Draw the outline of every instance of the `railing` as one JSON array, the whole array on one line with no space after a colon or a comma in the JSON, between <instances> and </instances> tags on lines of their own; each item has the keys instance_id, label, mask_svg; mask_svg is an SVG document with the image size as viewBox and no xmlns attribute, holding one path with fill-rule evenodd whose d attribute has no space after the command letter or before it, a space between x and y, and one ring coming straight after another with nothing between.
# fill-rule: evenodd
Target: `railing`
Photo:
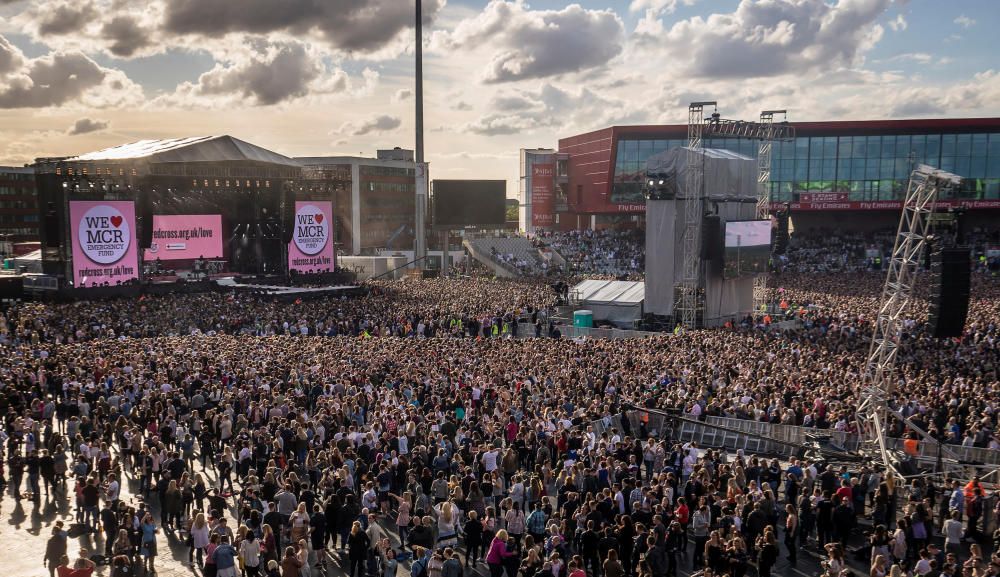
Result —
<instances>
[{"instance_id":1,"label":"railing","mask_svg":"<svg viewBox=\"0 0 1000 577\"><path fill-rule=\"evenodd\" d=\"M746 438L714 429L707 425L715 425L760 437L759 447L754 452L793 455L797 450L792 444L802 445L811 442L807 435L818 434L830 435L831 444L849 451L858 451L861 440L858 435L833 430L772 423L734 418L709 416L705 418L706 425L702 426L687 420L682 422L680 429L674 429L675 437L682 441L699 441L711 446L724 446L730 449L748 449ZM1000 451L994 449L947 444L942 447L955 454L964 462L1000 465ZM922 442L918 446L918 458L927 461L936 459L938 455L938 443ZM650 414L648 428L660 432L670 428L665 416ZM886 447L899 450L903 449L903 439L888 438Z\"/></svg>"}]
</instances>

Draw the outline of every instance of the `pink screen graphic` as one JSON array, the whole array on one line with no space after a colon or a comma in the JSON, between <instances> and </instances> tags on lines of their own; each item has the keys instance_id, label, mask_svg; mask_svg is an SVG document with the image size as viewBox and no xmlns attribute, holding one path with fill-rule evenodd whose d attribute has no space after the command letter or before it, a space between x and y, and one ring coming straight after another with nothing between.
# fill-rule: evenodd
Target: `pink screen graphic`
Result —
<instances>
[{"instance_id":1,"label":"pink screen graphic","mask_svg":"<svg viewBox=\"0 0 1000 577\"><path fill-rule=\"evenodd\" d=\"M133 201L71 201L69 206L71 228L74 286L79 287L102 286L106 283L113 286L119 283L138 278L138 256L134 205Z\"/></svg>"},{"instance_id":2,"label":"pink screen graphic","mask_svg":"<svg viewBox=\"0 0 1000 577\"><path fill-rule=\"evenodd\" d=\"M145 251L144 258L146 262L158 259L163 261L205 258L221 258L223 254L222 233L222 215L154 215L152 242L150 248Z\"/></svg>"},{"instance_id":3,"label":"pink screen graphic","mask_svg":"<svg viewBox=\"0 0 1000 577\"><path fill-rule=\"evenodd\" d=\"M292 240L289 244L288 257L289 271L294 270L301 273L331 271L335 268L334 244L331 235L333 230L332 219L332 203L328 201L296 201L294 227Z\"/></svg>"}]
</instances>

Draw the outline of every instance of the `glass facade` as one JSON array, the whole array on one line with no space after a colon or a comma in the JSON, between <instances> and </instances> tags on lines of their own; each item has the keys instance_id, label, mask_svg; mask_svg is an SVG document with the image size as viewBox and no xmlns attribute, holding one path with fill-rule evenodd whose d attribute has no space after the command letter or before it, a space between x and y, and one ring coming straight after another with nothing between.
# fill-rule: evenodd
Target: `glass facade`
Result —
<instances>
[{"instance_id":1,"label":"glass facade","mask_svg":"<svg viewBox=\"0 0 1000 577\"><path fill-rule=\"evenodd\" d=\"M911 171L916 164L927 164L963 176L962 187L950 197L979 200L1000 198L1000 133L937 134L799 137L790 142L775 143L772 158L771 193L773 202L795 202L800 192L847 192L851 201L901 200ZM644 203L642 190L646 159L671 148L686 145L686 139L643 139L621 138L617 144L611 199L615 203ZM727 149L755 159L758 142L744 139L705 139L704 147Z\"/></svg>"}]
</instances>

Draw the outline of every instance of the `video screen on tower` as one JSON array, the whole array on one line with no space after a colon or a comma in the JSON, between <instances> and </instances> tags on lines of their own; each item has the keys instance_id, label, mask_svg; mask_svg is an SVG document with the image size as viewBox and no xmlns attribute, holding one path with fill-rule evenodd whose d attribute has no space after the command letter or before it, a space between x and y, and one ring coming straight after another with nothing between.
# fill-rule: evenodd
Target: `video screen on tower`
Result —
<instances>
[{"instance_id":1,"label":"video screen on tower","mask_svg":"<svg viewBox=\"0 0 1000 577\"><path fill-rule=\"evenodd\" d=\"M154 215L151 247L145 250L144 257L145 261L162 260L184 260L204 258L221 258L223 254L222 231L222 215Z\"/></svg>"},{"instance_id":2,"label":"video screen on tower","mask_svg":"<svg viewBox=\"0 0 1000 577\"><path fill-rule=\"evenodd\" d=\"M460 228L468 226L491 226L500 227L504 225L506 218L506 180L434 180L432 184L433 222L436 227L447 227Z\"/></svg>"},{"instance_id":3,"label":"video screen on tower","mask_svg":"<svg viewBox=\"0 0 1000 577\"><path fill-rule=\"evenodd\" d=\"M724 276L729 279L747 275L754 275L767 272L771 249L771 224L769 220L754 220L750 221L726 221L725 233Z\"/></svg>"}]
</instances>

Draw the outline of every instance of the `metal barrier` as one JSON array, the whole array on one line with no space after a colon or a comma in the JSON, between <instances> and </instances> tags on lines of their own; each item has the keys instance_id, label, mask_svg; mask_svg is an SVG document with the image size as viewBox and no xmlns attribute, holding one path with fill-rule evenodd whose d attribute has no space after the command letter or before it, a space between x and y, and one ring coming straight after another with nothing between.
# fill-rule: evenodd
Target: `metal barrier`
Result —
<instances>
[{"instance_id":1,"label":"metal barrier","mask_svg":"<svg viewBox=\"0 0 1000 577\"><path fill-rule=\"evenodd\" d=\"M574 338L583 337L609 339L642 338L671 335L669 333L653 332L611 328L593 328L579 327L563 324L558 327L561 333L562 338ZM535 334L534 324L521 322L518 328L518 338L532 338ZM545 323L541 337L548 337L548 327Z\"/></svg>"},{"instance_id":2,"label":"metal barrier","mask_svg":"<svg viewBox=\"0 0 1000 577\"><path fill-rule=\"evenodd\" d=\"M807 444L810 440L807 435L820 433L830 435L832 443L848 451L859 450L860 436L828 429L819 429L794 425L774 424L765 422L733 418L709 416L704 419L706 423L760 436L760 438L753 438L683 420L679 428L673 430L674 437L683 442L695 441L700 445L744 450L748 452L777 454L791 456L795 454L796 448L782 443ZM947 450L955 454L964 462L1000 465L1000 451L987 448L944 445ZM934 461L938 456L939 446L935 443L923 442L918 445L918 458L923 461ZM660 434L670 427L664 416L650 414L647 428ZM887 447L903 451L903 439L888 438ZM639 424L635 411L628 416L634 424Z\"/></svg>"}]
</instances>

